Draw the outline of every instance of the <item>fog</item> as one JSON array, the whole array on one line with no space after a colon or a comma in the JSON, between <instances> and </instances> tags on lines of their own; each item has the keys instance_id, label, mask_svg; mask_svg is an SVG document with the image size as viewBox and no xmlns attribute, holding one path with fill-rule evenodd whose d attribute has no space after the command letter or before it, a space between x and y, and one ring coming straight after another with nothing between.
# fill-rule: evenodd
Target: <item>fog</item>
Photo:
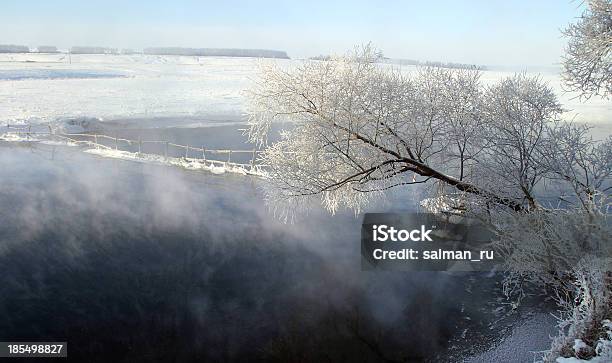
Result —
<instances>
[{"instance_id":1,"label":"fog","mask_svg":"<svg viewBox=\"0 0 612 363\"><path fill-rule=\"evenodd\" d=\"M358 359L364 361L425 360L448 355L450 342L460 338L464 328L484 343L502 333L486 327L496 316L492 315L499 290L494 276L451 275L438 273L366 272L360 271L359 236L361 217L345 212L332 218L316 209L293 225L278 222L263 203L256 180L240 176L216 176L166 167L97 158L72 149L38 144L21 147L0 144L0 295L0 340L68 340L69 357L78 360L99 361L271 361L342 361ZM464 344L454 348L456 352L480 349Z\"/></svg>"}]
</instances>

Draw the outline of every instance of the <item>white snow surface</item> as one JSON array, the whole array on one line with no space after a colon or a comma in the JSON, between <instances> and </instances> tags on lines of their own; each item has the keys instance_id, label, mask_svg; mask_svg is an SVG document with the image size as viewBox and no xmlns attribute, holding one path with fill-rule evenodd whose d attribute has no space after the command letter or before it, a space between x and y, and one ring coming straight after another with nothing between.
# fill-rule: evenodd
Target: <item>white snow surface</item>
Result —
<instances>
[{"instance_id":1,"label":"white snow surface","mask_svg":"<svg viewBox=\"0 0 612 363\"><path fill-rule=\"evenodd\" d=\"M15 142L26 142L31 141L27 137L20 135L12 133L3 133L5 134L0 134L0 141Z\"/></svg>"},{"instance_id":2,"label":"white snow surface","mask_svg":"<svg viewBox=\"0 0 612 363\"><path fill-rule=\"evenodd\" d=\"M189 170L207 171L217 175L228 173L266 177L265 168L257 165L240 164L215 160L205 160L201 159L180 157L166 157L155 154L138 153L113 149L99 145L98 147L85 149L84 152L90 154L108 158L112 158L145 163L179 167ZM0 135L0 141L16 143L38 143L47 145L76 147L82 145L93 146L87 142L80 142L78 143L66 138L50 139L34 135L29 137L23 135L12 133L4 133Z\"/></svg>"},{"instance_id":3,"label":"white snow surface","mask_svg":"<svg viewBox=\"0 0 612 363\"><path fill-rule=\"evenodd\" d=\"M28 136L23 134L19 134L11 132L0 134L0 141L13 142L19 143L30 142L34 142L47 145L60 146L78 146L78 144L68 139L48 140L50 139L40 138L35 135Z\"/></svg>"},{"instance_id":4,"label":"white snow surface","mask_svg":"<svg viewBox=\"0 0 612 363\"><path fill-rule=\"evenodd\" d=\"M228 173L247 175L252 175L264 177L265 175L264 171L256 166L252 167L246 165L222 162L218 161L187 158L165 157L160 155L135 153L126 151L103 148L93 148L83 151L87 153L103 157L120 159L138 162L179 167L190 170L194 170L207 171L217 175Z\"/></svg>"},{"instance_id":5,"label":"white snow surface","mask_svg":"<svg viewBox=\"0 0 612 363\"><path fill-rule=\"evenodd\" d=\"M70 64L65 54L0 54L0 122L18 124L29 122L48 122L63 118L93 117L103 120L134 118L183 117L203 117L221 115L239 118L244 112L243 90L247 89L256 72L258 59L248 58L158 56L137 55L133 56L107 55L72 55ZM61 72L78 72L86 77L89 70L94 75L101 72L119 76L100 78L61 78ZM45 72L58 73L60 78L44 78ZM36 78L39 73L44 77Z\"/></svg>"},{"instance_id":6,"label":"white snow surface","mask_svg":"<svg viewBox=\"0 0 612 363\"><path fill-rule=\"evenodd\" d=\"M48 122L63 118L90 117L105 120L137 118L188 117L228 116L244 120L245 106L245 91L257 77L257 62L275 62L284 67L291 68L303 60L264 60L249 58L141 55L79 55L55 54L0 54L0 123ZM609 123L612 109L612 103L594 97L587 102L581 102L572 94L567 94L562 91L560 75L551 72L540 75L555 90L564 106L570 110L565 118L592 123ZM483 83L491 83L514 72L485 71L482 77ZM398 68L407 73L414 71L415 66L402 66L380 65ZM118 75L121 77L86 78L89 71L93 76L102 74ZM63 73L73 75L62 78Z\"/></svg>"}]
</instances>

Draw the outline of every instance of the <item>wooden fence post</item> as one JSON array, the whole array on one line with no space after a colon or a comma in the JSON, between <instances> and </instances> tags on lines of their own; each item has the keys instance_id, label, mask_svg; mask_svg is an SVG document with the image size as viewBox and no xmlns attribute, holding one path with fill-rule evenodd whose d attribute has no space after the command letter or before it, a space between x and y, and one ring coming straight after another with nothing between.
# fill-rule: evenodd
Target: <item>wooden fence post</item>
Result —
<instances>
[{"instance_id":1,"label":"wooden fence post","mask_svg":"<svg viewBox=\"0 0 612 363\"><path fill-rule=\"evenodd\" d=\"M118 138L116 134L115 139L115 150L118 150Z\"/></svg>"},{"instance_id":2,"label":"wooden fence post","mask_svg":"<svg viewBox=\"0 0 612 363\"><path fill-rule=\"evenodd\" d=\"M185 155L185 159L187 159L189 155L189 148L190 148L188 144L186 147Z\"/></svg>"},{"instance_id":3,"label":"wooden fence post","mask_svg":"<svg viewBox=\"0 0 612 363\"><path fill-rule=\"evenodd\" d=\"M99 150L98 136L97 134L94 134L94 142L97 150L98 148Z\"/></svg>"},{"instance_id":4,"label":"wooden fence post","mask_svg":"<svg viewBox=\"0 0 612 363\"><path fill-rule=\"evenodd\" d=\"M138 138L138 154L141 154L142 152L142 140L140 135Z\"/></svg>"},{"instance_id":5,"label":"wooden fence post","mask_svg":"<svg viewBox=\"0 0 612 363\"><path fill-rule=\"evenodd\" d=\"M256 154L256 150L253 150L253 154L251 162L251 168L253 168L255 164Z\"/></svg>"},{"instance_id":6,"label":"wooden fence post","mask_svg":"<svg viewBox=\"0 0 612 363\"><path fill-rule=\"evenodd\" d=\"M165 143L165 158L167 161L168 157L168 146L169 142L167 140Z\"/></svg>"},{"instance_id":7,"label":"wooden fence post","mask_svg":"<svg viewBox=\"0 0 612 363\"><path fill-rule=\"evenodd\" d=\"M206 150L204 146L202 144L202 151L203 161L206 161Z\"/></svg>"},{"instance_id":8,"label":"wooden fence post","mask_svg":"<svg viewBox=\"0 0 612 363\"><path fill-rule=\"evenodd\" d=\"M232 150L229 150L228 153L228 161L226 162L230 163L231 161L231 156Z\"/></svg>"}]
</instances>

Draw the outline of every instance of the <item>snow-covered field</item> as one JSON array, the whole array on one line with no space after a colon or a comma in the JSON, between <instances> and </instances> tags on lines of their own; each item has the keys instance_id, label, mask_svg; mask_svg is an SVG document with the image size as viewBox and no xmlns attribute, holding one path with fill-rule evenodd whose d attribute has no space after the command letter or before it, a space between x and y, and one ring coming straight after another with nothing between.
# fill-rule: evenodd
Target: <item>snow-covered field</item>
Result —
<instances>
[{"instance_id":1,"label":"snow-covered field","mask_svg":"<svg viewBox=\"0 0 612 363\"><path fill-rule=\"evenodd\" d=\"M65 54L0 54L0 123L47 122L65 118L90 117L106 120L174 118L175 122L183 118L197 123L217 120L245 122L245 91L257 76L257 64L261 60L250 58L168 56L138 55L73 55L69 57ZM574 95L563 93L559 74L548 73L541 75L556 91L568 112L565 117L578 121L604 125L609 123L612 112L612 103L596 98L582 103ZM488 84L513 72L485 71L482 78ZM268 62L279 62L285 66L291 67L302 60L264 60ZM403 66L401 71L408 72L413 71L413 66Z\"/></svg>"},{"instance_id":2,"label":"snow-covered field","mask_svg":"<svg viewBox=\"0 0 612 363\"><path fill-rule=\"evenodd\" d=\"M41 122L53 121L59 118L93 117L105 120L133 118L185 117L190 118L214 119L219 117L240 119L243 112L243 101L242 90L248 88L250 80L255 73L257 60L250 58L229 58L153 56L71 55L71 64L65 54L1 54L0 62L0 122L6 123ZM107 76L98 77L101 72Z\"/></svg>"}]
</instances>

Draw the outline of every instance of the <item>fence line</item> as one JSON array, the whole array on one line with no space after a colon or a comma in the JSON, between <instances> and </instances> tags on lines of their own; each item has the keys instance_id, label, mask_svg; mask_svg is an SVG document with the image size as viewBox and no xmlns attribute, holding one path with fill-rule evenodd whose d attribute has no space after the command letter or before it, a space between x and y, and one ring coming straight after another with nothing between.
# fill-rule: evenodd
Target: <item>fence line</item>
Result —
<instances>
[{"instance_id":1,"label":"fence line","mask_svg":"<svg viewBox=\"0 0 612 363\"><path fill-rule=\"evenodd\" d=\"M167 161L170 158L176 158L169 155L169 147L180 148L185 150L184 154L181 158L189 159L192 155L201 155L191 159L201 160L204 162L216 167L234 167L241 168L246 174L257 175L261 176L265 174L263 169L267 166L257 162L257 155L263 151L255 149L248 150L244 149L210 149L203 147L198 147L173 143L163 140L142 140L139 136L138 140L115 137L103 134L79 133L68 133L54 132L49 125L49 132L32 131L32 125L13 125L7 124L6 128L20 131L9 131L9 134L20 135L25 135L28 140L32 137L44 136L53 138L54 137L78 145L87 145L98 149L113 150L127 152L133 152L126 150L122 150L119 145L120 142L125 144L138 146L138 155L148 155L163 156ZM142 146L145 144L160 144L164 145L164 151L163 155L155 153L142 153ZM249 163L242 163L232 162L232 154L252 154ZM227 154L227 160L219 160L207 158L207 154L216 155L223 154ZM99 142L102 138L115 143L112 147ZM80 140L77 138L86 138L90 140Z\"/></svg>"}]
</instances>

